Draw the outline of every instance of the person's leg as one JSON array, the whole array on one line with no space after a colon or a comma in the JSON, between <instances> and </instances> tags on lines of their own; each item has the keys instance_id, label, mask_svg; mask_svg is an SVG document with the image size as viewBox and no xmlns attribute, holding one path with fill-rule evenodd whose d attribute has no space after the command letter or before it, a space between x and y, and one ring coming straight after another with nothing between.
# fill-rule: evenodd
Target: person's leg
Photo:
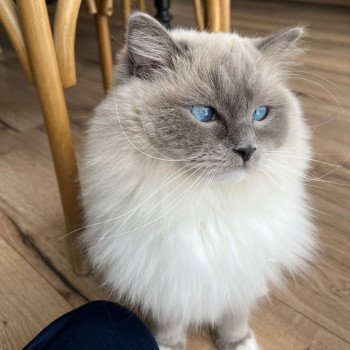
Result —
<instances>
[{"instance_id":1,"label":"person's leg","mask_svg":"<svg viewBox=\"0 0 350 350\"><path fill-rule=\"evenodd\" d=\"M72 311L62 316L49 325L32 340L23 350L97 350L101 349L106 350L158 350L157 344L150 332L140 319L128 310L114 303L105 301L94 301Z\"/></svg>"}]
</instances>

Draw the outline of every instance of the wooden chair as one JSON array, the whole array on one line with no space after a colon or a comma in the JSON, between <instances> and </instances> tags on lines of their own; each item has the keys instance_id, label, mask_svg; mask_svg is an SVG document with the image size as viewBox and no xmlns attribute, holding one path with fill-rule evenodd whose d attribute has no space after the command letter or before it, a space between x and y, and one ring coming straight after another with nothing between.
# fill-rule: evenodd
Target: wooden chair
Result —
<instances>
[{"instance_id":1,"label":"wooden chair","mask_svg":"<svg viewBox=\"0 0 350 350\"><path fill-rule=\"evenodd\" d=\"M55 167L64 213L68 233L77 230L81 225L78 198L79 187L77 166L66 103L63 90L76 84L76 74L74 48L77 19L82 0L58 0L55 16L53 30L51 30L47 8L45 0L9 0L0 0L0 21L7 32L29 82L35 85L38 94L48 136ZM112 85L112 56L108 22L113 10L113 0L86 0L87 7L90 14L95 16L104 88L106 92ZM203 12L200 0L194 0L195 15L198 28L202 30L207 27L210 31L226 31L230 29L229 0L205 0ZM75 246L75 235L69 234L68 238L71 251L74 270L80 274L86 273L79 251ZM158 14L163 23L168 24L171 17L167 12L171 1L157 0ZM122 0L122 9L124 24L131 11L131 0ZM137 0L139 10L145 10L145 0Z\"/></svg>"},{"instance_id":2,"label":"wooden chair","mask_svg":"<svg viewBox=\"0 0 350 350\"><path fill-rule=\"evenodd\" d=\"M204 9L203 9L201 0L193 0L193 5L197 28L200 30L208 29L209 31L216 32L228 32L231 30L230 5L231 7L230 0L204 0Z\"/></svg>"},{"instance_id":3,"label":"wooden chair","mask_svg":"<svg viewBox=\"0 0 350 350\"><path fill-rule=\"evenodd\" d=\"M47 8L45 0L17 0L15 4L14 0L0 0L0 21L7 32L29 82L35 85L39 98L53 158L68 232L76 230L81 224L79 212L78 194L77 167L69 120L64 94L64 89L76 85L76 74L74 50L76 26L78 15L82 0L58 0L52 32L51 30ZM112 86L112 54L109 34L108 19L113 10L113 0L85 0L90 14L95 16L104 87L106 91ZM67 235L71 249L74 270L79 273L86 272L80 256L79 250L75 248L74 235ZM131 10L131 0L122 0L124 22ZM144 9L144 0L138 0L139 9Z\"/></svg>"}]
</instances>

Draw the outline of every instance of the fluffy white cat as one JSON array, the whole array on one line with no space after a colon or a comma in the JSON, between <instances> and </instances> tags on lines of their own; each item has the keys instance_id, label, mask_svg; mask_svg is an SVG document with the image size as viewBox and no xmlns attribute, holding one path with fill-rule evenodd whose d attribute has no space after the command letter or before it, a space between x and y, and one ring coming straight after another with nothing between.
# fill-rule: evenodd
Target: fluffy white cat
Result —
<instances>
[{"instance_id":1,"label":"fluffy white cat","mask_svg":"<svg viewBox=\"0 0 350 350\"><path fill-rule=\"evenodd\" d=\"M134 13L129 22L125 46L120 54L117 69L118 82L97 108L87 133L84 166L81 172L83 201L87 227L82 237L90 262L103 277L114 298L128 303L153 320L153 331L161 349L184 349L186 345L186 331L189 326L211 325L215 328L217 348L243 350L258 349L253 333L249 329L249 313L259 299L267 295L270 283L278 284L283 282L283 271L298 272L312 256L315 240L303 180L311 153L309 143L309 131L304 121L298 101L286 85L285 72L295 52L295 43L303 32L298 27L266 38L251 39L232 34L198 32L186 30L167 31L150 16Z\"/></svg>"}]
</instances>

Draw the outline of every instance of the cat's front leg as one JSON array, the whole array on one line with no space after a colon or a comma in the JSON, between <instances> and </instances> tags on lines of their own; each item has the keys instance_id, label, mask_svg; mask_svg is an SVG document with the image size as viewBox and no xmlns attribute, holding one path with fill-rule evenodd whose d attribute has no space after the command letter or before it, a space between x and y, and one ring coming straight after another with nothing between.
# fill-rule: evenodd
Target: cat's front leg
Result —
<instances>
[{"instance_id":1,"label":"cat's front leg","mask_svg":"<svg viewBox=\"0 0 350 350\"><path fill-rule=\"evenodd\" d=\"M186 350L187 336L186 329L180 325L168 324L156 324L153 329L153 333L159 346L159 350Z\"/></svg>"},{"instance_id":2,"label":"cat's front leg","mask_svg":"<svg viewBox=\"0 0 350 350\"><path fill-rule=\"evenodd\" d=\"M216 338L215 342L218 350L259 350L255 337L249 326L249 314L247 313L243 315L234 315L226 316L218 325L216 331Z\"/></svg>"}]
</instances>

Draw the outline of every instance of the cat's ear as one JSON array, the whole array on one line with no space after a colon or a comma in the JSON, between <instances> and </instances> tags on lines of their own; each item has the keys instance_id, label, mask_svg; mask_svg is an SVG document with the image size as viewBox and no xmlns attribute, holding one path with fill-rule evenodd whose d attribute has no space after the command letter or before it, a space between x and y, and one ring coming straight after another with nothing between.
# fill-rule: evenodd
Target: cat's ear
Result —
<instances>
[{"instance_id":1,"label":"cat's ear","mask_svg":"<svg viewBox=\"0 0 350 350\"><path fill-rule=\"evenodd\" d=\"M172 57L178 53L177 47L165 28L156 20L147 14L141 13L135 13L130 16L127 29L126 38L126 43L131 65L135 74L139 75L147 75L155 69L162 67L171 67L172 63Z\"/></svg>"},{"instance_id":2,"label":"cat's ear","mask_svg":"<svg viewBox=\"0 0 350 350\"><path fill-rule=\"evenodd\" d=\"M254 39L254 43L257 48L263 53L269 56L275 57L277 58L281 56L289 56L299 54L301 50L297 48L296 43L303 37L304 33L304 29L300 27L296 27L294 28L279 32L264 38L260 38Z\"/></svg>"}]
</instances>

